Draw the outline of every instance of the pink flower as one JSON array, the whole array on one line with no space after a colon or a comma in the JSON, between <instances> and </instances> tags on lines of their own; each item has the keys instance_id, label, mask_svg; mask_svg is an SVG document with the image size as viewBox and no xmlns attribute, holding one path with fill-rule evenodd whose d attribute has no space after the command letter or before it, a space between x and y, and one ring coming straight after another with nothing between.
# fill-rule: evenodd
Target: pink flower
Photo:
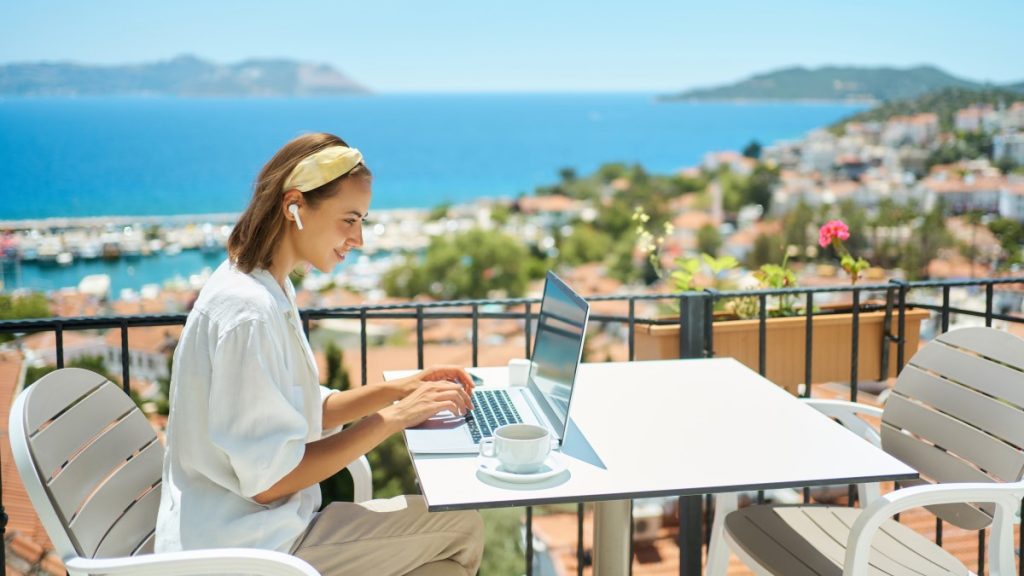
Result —
<instances>
[{"instance_id":1,"label":"pink flower","mask_svg":"<svg viewBox=\"0 0 1024 576\"><path fill-rule=\"evenodd\" d=\"M821 227L819 231L819 245L824 248L831 244L834 239L847 240L850 235L849 230L846 224L840 220L832 220Z\"/></svg>"}]
</instances>

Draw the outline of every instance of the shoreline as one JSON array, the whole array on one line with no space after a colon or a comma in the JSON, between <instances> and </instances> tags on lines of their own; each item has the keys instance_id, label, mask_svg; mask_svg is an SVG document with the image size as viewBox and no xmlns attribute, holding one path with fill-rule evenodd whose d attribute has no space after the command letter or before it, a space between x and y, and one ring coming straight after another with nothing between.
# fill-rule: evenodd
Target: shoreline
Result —
<instances>
[{"instance_id":1,"label":"shoreline","mask_svg":"<svg viewBox=\"0 0 1024 576\"><path fill-rule=\"evenodd\" d=\"M226 224L236 222L242 212L228 212L226 213L199 213L164 215L111 215L10 219L0 220L0 232L39 229L68 229L97 228L112 225L174 225L181 226L206 224ZM411 208L392 208L371 210L371 215L396 215L404 213L427 213L431 208Z\"/></svg>"}]
</instances>

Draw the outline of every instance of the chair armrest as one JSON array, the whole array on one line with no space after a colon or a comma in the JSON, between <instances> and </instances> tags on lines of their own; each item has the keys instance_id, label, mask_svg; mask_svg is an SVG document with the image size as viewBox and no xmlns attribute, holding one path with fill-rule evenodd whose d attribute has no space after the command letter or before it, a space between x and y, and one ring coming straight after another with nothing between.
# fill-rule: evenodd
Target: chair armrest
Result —
<instances>
[{"instance_id":1,"label":"chair armrest","mask_svg":"<svg viewBox=\"0 0 1024 576\"><path fill-rule=\"evenodd\" d=\"M859 416L882 417L883 410L877 407L859 403L839 400L805 399L804 402L827 416L837 419L843 426L870 442L876 447L881 447L881 440L878 431Z\"/></svg>"},{"instance_id":2,"label":"chair armrest","mask_svg":"<svg viewBox=\"0 0 1024 576\"><path fill-rule=\"evenodd\" d=\"M346 466L353 478L354 496L354 502L358 503L370 500L373 496L372 473L370 465L366 457L362 456Z\"/></svg>"},{"instance_id":3,"label":"chair armrest","mask_svg":"<svg viewBox=\"0 0 1024 576\"><path fill-rule=\"evenodd\" d=\"M954 483L914 486L900 489L879 497L861 513L851 530L847 544L843 576L867 576L871 543L875 533L885 521L896 514L909 509L930 505L941 504L978 502L995 504L995 516L993 520L991 541L995 550L1001 540L1013 538L1013 528L1014 518L1024 496L1024 482L1009 483ZM993 574L1010 574L1015 573L1012 541L1008 549L1009 553L991 557Z\"/></svg>"},{"instance_id":4,"label":"chair armrest","mask_svg":"<svg viewBox=\"0 0 1024 576\"><path fill-rule=\"evenodd\" d=\"M242 573L260 576L321 576L314 568L299 558L279 552L258 549L236 548L227 548L141 555L130 557L99 559L74 558L65 560L65 565L72 576L92 574L155 576L183 576L220 573Z\"/></svg>"}]
</instances>

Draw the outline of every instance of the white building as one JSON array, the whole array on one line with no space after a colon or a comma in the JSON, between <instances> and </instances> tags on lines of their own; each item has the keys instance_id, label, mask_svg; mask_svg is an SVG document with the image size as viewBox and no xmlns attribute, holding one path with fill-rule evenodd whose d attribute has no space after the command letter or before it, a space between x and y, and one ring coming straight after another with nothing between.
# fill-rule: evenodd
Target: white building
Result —
<instances>
[{"instance_id":1,"label":"white building","mask_svg":"<svg viewBox=\"0 0 1024 576\"><path fill-rule=\"evenodd\" d=\"M997 160L1008 158L1017 164L1024 165L1024 132L1018 132L1016 133L1005 133L993 135L993 157Z\"/></svg>"}]
</instances>

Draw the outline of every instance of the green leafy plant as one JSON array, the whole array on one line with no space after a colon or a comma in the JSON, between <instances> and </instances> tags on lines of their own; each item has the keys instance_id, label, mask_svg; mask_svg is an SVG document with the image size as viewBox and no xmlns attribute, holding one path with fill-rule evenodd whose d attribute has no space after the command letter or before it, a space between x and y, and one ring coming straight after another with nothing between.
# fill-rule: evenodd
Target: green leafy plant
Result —
<instances>
[{"instance_id":1,"label":"green leafy plant","mask_svg":"<svg viewBox=\"0 0 1024 576\"><path fill-rule=\"evenodd\" d=\"M819 229L819 245L823 248L832 247L840 257L840 266L850 275L852 284L856 284L861 273L871 266L864 258L854 258L842 242L850 238L849 227L841 220L831 220Z\"/></svg>"}]
</instances>

